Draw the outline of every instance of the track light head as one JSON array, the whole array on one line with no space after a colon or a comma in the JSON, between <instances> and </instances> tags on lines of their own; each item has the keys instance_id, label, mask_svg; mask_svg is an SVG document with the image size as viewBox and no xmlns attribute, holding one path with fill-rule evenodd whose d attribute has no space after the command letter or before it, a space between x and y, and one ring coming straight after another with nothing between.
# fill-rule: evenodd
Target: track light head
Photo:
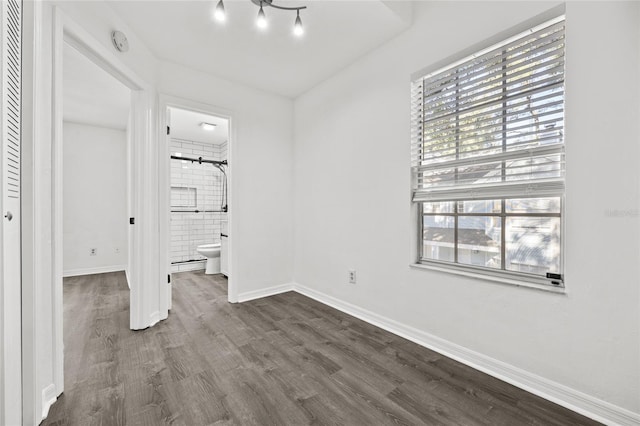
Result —
<instances>
[{"instance_id":1,"label":"track light head","mask_svg":"<svg viewBox=\"0 0 640 426\"><path fill-rule=\"evenodd\" d=\"M223 0L219 0L215 9L214 15L215 19L223 23L226 19L226 15Z\"/></svg>"},{"instance_id":2,"label":"track light head","mask_svg":"<svg viewBox=\"0 0 640 426\"><path fill-rule=\"evenodd\" d=\"M299 10L297 10L297 16L295 20L294 29L293 31L295 35L299 37L303 35L304 33L304 29L302 25L302 22L300 17Z\"/></svg>"},{"instance_id":3,"label":"track light head","mask_svg":"<svg viewBox=\"0 0 640 426\"><path fill-rule=\"evenodd\" d=\"M267 23L266 16L263 9L262 2L261 0L260 4L260 8L258 14L256 23L259 28L264 29L267 27Z\"/></svg>"}]
</instances>

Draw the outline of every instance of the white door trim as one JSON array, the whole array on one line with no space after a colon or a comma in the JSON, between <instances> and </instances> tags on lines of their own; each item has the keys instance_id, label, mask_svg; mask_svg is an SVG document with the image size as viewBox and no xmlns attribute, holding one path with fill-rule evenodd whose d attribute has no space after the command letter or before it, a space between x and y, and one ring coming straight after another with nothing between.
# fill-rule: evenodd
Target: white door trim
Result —
<instances>
[{"instance_id":1,"label":"white door trim","mask_svg":"<svg viewBox=\"0 0 640 426\"><path fill-rule=\"evenodd\" d=\"M233 176L234 172L233 159L235 151L236 127L232 111L227 109L199 102L160 93L158 128L160 132L166 132L167 122L167 109L170 107L217 116L228 120L229 132L229 139L227 145L227 158L229 165L227 173L228 203L228 221L229 229L232 229L233 214L236 210L234 200ZM160 150L159 170L160 176L160 211L161 247L165 249L164 264L167 268L167 274L170 270L170 214L170 148L168 143L164 143ZM228 301L232 303L238 303L238 295L233 272L234 260L233 238L230 236L228 245L229 249ZM161 139L167 141L166 137Z\"/></svg>"},{"instance_id":2,"label":"white door trim","mask_svg":"<svg viewBox=\"0 0 640 426\"><path fill-rule=\"evenodd\" d=\"M42 11L41 4L34 2L23 2L23 74L22 78L23 100L23 130L22 135L23 139L21 156L23 183L21 190L23 198L21 240L22 298L22 418L23 424L33 424L37 422L41 407L38 403L36 367L37 367L35 326L36 322L36 314L35 265L37 261L35 254L35 218L33 206L24 207L32 202L35 184L32 179L25 182L24 178L34 176L34 141L39 125L36 118L45 103L39 102L41 94L39 90L43 79L35 74L35 53L41 51ZM32 200L26 200L29 195Z\"/></svg>"}]
</instances>

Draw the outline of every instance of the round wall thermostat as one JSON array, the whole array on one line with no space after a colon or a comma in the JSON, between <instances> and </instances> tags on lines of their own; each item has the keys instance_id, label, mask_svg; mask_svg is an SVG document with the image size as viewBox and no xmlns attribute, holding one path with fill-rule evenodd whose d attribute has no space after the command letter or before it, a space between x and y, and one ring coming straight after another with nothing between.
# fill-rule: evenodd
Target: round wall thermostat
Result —
<instances>
[{"instance_id":1,"label":"round wall thermostat","mask_svg":"<svg viewBox=\"0 0 640 426\"><path fill-rule=\"evenodd\" d=\"M128 40L125 34L119 31L113 31L111 34L112 41L116 49L121 52L127 52L129 49L129 45Z\"/></svg>"}]
</instances>

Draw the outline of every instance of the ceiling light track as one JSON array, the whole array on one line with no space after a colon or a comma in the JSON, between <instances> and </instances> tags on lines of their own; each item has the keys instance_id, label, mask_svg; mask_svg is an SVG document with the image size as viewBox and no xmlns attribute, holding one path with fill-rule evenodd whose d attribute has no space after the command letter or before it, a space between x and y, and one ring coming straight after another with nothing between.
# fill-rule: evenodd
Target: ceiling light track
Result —
<instances>
[{"instance_id":1,"label":"ceiling light track","mask_svg":"<svg viewBox=\"0 0 640 426\"><path fill-rule=\"evenodd\" d=\"M287 7L278 5L273 3L273 0L252 0L250 1L260 8L257 15L256 24L259 28L264 29L268 26L267 18L263 8L270 7L281 10L290 11L296 11L296 17L294 23L293 33L297 36L301 36L305 33L300 15L300 10L306 9L308 6ZM223 0L219 0L214 11L214 16L217 20L222 22L226 20L226 13Z\"/></svg>"},{"instance_id":2,"label":"ceiling light track","mask_svg":"<svg viewBox=\"0 0 640 426\"><path fill-rule=\"evenodd\" d=\"M252 2L258 6L269 6L277 9L284 10L292 10L297 11L308 8L306 7L308 6L290 7L280 6L273 3L273 0L251 0Z\"/></svg>"}]
</instances>

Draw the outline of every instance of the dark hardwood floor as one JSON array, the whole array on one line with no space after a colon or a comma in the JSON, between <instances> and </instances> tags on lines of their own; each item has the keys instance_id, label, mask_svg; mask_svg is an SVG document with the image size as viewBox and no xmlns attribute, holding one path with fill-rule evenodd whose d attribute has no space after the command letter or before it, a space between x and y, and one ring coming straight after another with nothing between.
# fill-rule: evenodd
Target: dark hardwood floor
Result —
<instances>
[{"instance_id":1,"label":"dark hardwood floor","mask_svg":"<svg viewBox=\"0 0 640 426\"><path fill-rule=\"evenodd\" d=\"M53 406L43 425L319 425L589 425L597 423L545 400L296 293L288 293L241 304L229 304L226 299L226 279L222 276L205 276L202 272L173 274L173 307L169 319L148 330L129 331L128 291L124 274L115 273L69 278L64 283L65 392Z\"/></svg>"}]
</instances>

